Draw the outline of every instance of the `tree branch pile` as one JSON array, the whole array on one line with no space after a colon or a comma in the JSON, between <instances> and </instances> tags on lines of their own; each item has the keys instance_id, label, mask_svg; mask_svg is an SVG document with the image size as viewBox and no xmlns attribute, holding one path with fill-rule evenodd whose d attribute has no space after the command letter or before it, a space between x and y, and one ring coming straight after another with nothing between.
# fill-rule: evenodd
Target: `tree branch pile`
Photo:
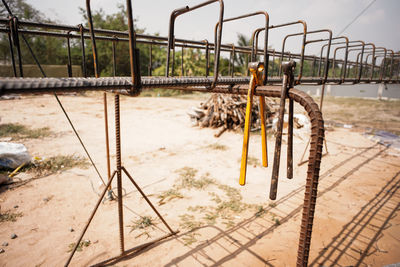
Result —
<instances>
[{"instance_id":1,"label":"tree branch pile","mask_svg":"<svg viewBox=\"0 0 400 267\"><path fill-rule=\"evenodd\" d=\"M215 136L218 137L227 130L236 130L239 128L244 128L247 99L247 96L235 95L212 94L208 99L197 107L193 107L188 113L192 121L194 126L218 128L219 129ZM255 131L260 129L259 97L254 97L253 99L251 123L251 130ZM265 108L265 115L267 126L271 126L272 120L279 107L277 103L271 99L265 98L266 105Z\"/></svg>"}]
</instances>

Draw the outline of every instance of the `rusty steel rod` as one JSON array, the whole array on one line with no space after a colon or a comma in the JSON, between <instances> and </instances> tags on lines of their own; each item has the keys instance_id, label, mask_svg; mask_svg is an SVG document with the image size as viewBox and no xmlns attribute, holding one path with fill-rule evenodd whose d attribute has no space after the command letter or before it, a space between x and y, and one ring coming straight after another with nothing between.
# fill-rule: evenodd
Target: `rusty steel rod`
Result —
<instances>
[{"instance_id":1,"label":"rusty steel rod","mask_svg":"<svg viewBox=\"0 0 400 267\"><path fill-rule=\"evenodd\" d=\"M114 171L110 178L110 179L104 188L91 214L80 235L75 244L67 261L64 266L68 267L78 247L92 220L95 215L98 208L104 197L114 178L116 173L116 171Z\"/></svg>"},{"instance_id":2,"label":"rusty steel rod","mask_svg":"<svg viewBox=\"0 0 400 267\"><path fill-rule=\"evenodd\" d=\"M280 159L281 149L282 135L284 119L285 103L287 93L291 83L293 82L293 71L296 65L295 61L292 61L281 64L284 71L280 100L280 105L278 117L277 130L274 152L274 157L272 173L271 181L270 194L270 199L275 200L277 196L277 192L279 172Z\"/></svg>"}]
</instances>

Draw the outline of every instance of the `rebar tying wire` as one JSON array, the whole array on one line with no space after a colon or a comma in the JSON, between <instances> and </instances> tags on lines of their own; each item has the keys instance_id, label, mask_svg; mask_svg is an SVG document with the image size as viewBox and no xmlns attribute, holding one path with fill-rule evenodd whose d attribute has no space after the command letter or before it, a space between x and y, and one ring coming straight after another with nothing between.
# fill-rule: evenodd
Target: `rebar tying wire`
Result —
<instances>
[{"instance_id":1,"label":"rebar tying wire","mask_svg":"<svg viewBox=\"0 0 400 267\"><path fill-rule=\"evenodd\" d=\"M89 153L80 136L74 126L69 116L66 111L57 94L54 91L54 96L67 119L71 127L79 141L85 152L95 170L103 184L103 185L107 185L106 184L92 158ZM34 53L30 45L24 35L21 32L21 36L25 43L29 51L40 71L42 75L46 78L47 76L44 71L40 63ZM13 14L5 1L6 0L2 0L2 1L8 12L11 17L16 18Z\"/></svg>"}]
</instances>

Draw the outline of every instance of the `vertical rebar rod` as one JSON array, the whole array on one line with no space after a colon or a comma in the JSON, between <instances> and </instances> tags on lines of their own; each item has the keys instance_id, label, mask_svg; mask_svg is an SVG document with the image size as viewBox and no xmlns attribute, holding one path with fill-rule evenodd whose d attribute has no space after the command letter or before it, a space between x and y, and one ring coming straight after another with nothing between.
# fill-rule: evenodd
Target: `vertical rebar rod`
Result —
<instances>
[{"instance_id":1,"label":"vertical rebar rod","mask_svg":"<svg viewBox=\"0 0 400 267\"><path fill-rule=\"evenodd\" d=\"M205 40L206 45L205 52L206 65L205 68L206 66L205 74L207 78L209 75L209 44L207 40Z\"/></svg>"},{"instance_id":2,"label":"vertical rebar rod","mask_svg":"<svg viewBox=\"0 0 400 267\"><path fill-rule=\"evenodd\" d=\"M271 67L271 75L270 73L271 77L273 77L275 64L275 48L273 51L273 55Z\"/></svg>"},{"instance_id":3,"label":"vertical rebar rod","mask_svg":"<svg viewBox=\"0 0 400 267\"><path fill-rule=\"evenodd\" d=\"M184 76L184 46L182 46L181 49L181 76Z\"/></svg>"},{"instance_id":4,"label":"vertical rebar rod","mask_svg":"<svg viewBox=\"0 0 400 267\"><path fill-rule=\"evenodd\" d=\"M24 77L23 72L22 57L19 39L18 25L17 24L18 21L16 17L12 17L10 20L10 28L13 41L15 48L16 46L18 62L19 67L20 77Z\"/></svg>"},{"instance_id":5,"label":"vertical rebar rod","mask_svg":"<svg viewBox=\"0 0 400 267\"><path fill-rule=\"evenodd\" d=\"M131 89L131 94L134 94L133 90L137 89L136 87L140 85L141 81L140 74L140 67L138 63L139 61L138 55L136 48L136 33L134 29L133 19L132 6L131 0L126 0L126 5L128 21L129 46L130 60L131 77L133 86Z\"/></svg>"},{"instance_id":6,"label":"vertical rebar rod","mask_svg":"<svg viewBox=\"0 0 400 267\"><path fill-rule=\"evenodd\" d=\"M90 34L91 37L93 54L94 66L95 77L99 79L99 70L96 41L95 36L93 22L90 5L90 0L86 0L87 15L88 19ZM104 113L105 127L106 154L107 162L107 176L109 180L110 178L111 171L110 162L109 136L108 127L108 121L107 100L107 95L105 91L103 94Z\"/></svg>"},{"instance_id":7,"label":"vertical rebar rod","mask_svg":"<svg viewBox=\"0 0 400 267\"><path fill-rule=\"evenodd\" d=\"M231 77L234 77L235 59L235 47L233 44L232 49L232 68Z\"/></svg>"},{"instance_id":8,"label":"vertical rebar rod","mask_svg":"<svg viewBox=\"0 0 400 267\"><path fill-rule=\"evenodd\" d=\"M83 77L87 78L87 68L86 63L85 46L84 33L83 29L83 25L81 23L79 26L80 35L81 39L81 43L82 59L82 63Z\"/></svg>"},{"instance_id":9,"label":"vertical rebar rod","mask_svg":"<svg viewBox=\"0 0 400 267\"><path fill-rule=\"evenodd\" d=\"M9 32L8 31L8 36L10 51L10 53L12 65L14 76L15 77L17 77L16 64L15 65L14 51L11 37L11 33Z\"/></svg>"},{"instance_id":10,"label":"vertical rebar rod","mask_svg":"<svg viewBox=\"0 0 400 267\"><path fill-rule=\"evenodd\" d=\"M287 176L288 180L293 178L293 119L294 107L294 103L293 99L289 99L289 105L288 124L288 134L287 153Z\"/></svg>"},{"instance_id":11,"label":"vertical rebar rod","mask_svg":"<svg viewBox=\"0 0 400 267\"><path fill-rule=\"evenodd\" d=\"M174 75L175 71L175 38L174 40L174 45L172 49L172 59L171 76L174 76L175 74Z\"/></svg>"},{"instance_id":12,"label":"vertical rebar rod","mask_svg":"<svg viewBox=\"0 0 400 267\"><path fill-rule=\"evenodd\" d=\"M148 71L148 75L151 76L152 76L152 46L153 48L152 44L150 44L149 49L149 58Z\"/></svg>"},{"instance_id":13,"label":"vertical rebar rod","mask_svg":"<svg viewBox=\"0 0 400 267\"><path fill-rule=\"evenodd\" d=\"M112 59L113 69L113 75L115 78L116 74L116 40L113 40L112 43L112 57L113 61Z\"/></svg>"},{"instance_id":14,"label":"vertical rebar rod","mask_svg":"<svg viewBox=\"0 0 400 267\"><path fill-rule=\"evenodd\" d=\"M115 94L115 127L116 149L116 158L117 176L117 180L118 202L118 208L119 228L120 246L121 256L125 251L124 245L123 210L123 203L122 188L121 155L121 149L120 126L120 99L118 94Z\"/></svg>"},{"instance_id":15,"label":"vertical rebar rod","mask_svg":"<svg viewBox=\"0 0 400 267\"><path fill-rule=\"evenodd\" d=\"M316 56L313 57L312 65L312 69L311 76L314 77L315 75L316 60Z\"/></svg>"},{"instance_id":16,"label":"vertical rebar rod","mask_svg":"<svg viewBox=\"0 0 400 267\"><path fill-rule=\"evenodd\" d=\"M280 159L281 149L282 135L283 123L285 107L286 93L287 91L288 75L284 73L281 92L279 114L277 126L277 134L276 134L274 158L272 173L270 192L270 199L275 200L277 195L277 191L279 171Z\"/></svg>"},{"instance_id":17,"label":"vertical rebar rod","mask_svg":"<svg viewBox=\"0 0 400 267\"><path fill-rule=\"evenodd\" d=\"M71 54L70 39L69 34L70 36L70 32L66 33L68 34L67 41L67 45L68 61L67 67L68 73L68 77L72 77L72 61Z\"/></svg>"}]
</instances>

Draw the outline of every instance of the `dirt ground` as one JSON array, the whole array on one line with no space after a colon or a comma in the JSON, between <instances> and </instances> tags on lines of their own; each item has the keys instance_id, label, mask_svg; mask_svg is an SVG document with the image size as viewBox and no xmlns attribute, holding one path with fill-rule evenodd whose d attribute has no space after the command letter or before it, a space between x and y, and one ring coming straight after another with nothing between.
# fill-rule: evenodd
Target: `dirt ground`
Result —
<instances>
[{"instance_id":1,"label":"dirt ground","mask_svg":"<svg viewBox=\"0 0 400 267\"><path fill-rule=\"evenodd\" d=\"M247 175L247 184L241 188L238 183L243 137L241 133L226 132L219 138L214 137L215 129L192 127L186 112L192 106L198 105L200 99L164 98L151 97L125 98L121 99L121 115L122 161L124 166L156 207L172 229L181 231L176 235L162 240L144 249L131 253L124 260L111 262L111 266L295 266L297 252L307 164L297 166L308 139L304 132L295 132L294 147L294 179L288 180L285 173L286 145L283 145L278 197L275 202L268 199L271 168L261 168L261 136L255 133L251 135L249 151L250 160ZM312 266L380 266L400 262L400 219L398 215L400 206L400 165L397 151L368 139L358 129L330 128L325 132L329 152L322 160L318 195L309 262ZM30 180L24 185L1 189L0 198L1 212L20 213L15 222L0 222L1 266L63 266L69 255L70 246L76 241L92 211L103 187L94 169L70 168L45 177ZM26 145L32 156L45 157L60 155L85 155L53 96L30 96L15 100L0 101L1 123L19 123L34 128L49 127L53 134L40 139L27 139L20 141ZM106 166L102 96L97 93L87 96L61 96L61 100L80 134L102 175L106 178ZM84 237L87 242L73 257L71 266L89 266L118 255L120 251L117 205L116 201L103 201ZM127 177L123 174L125 250L130 249L168 234L168 230L156 216ZM112 96L109 95L111 150L112 169L116 169ZM270 166L272 166L274 139L271 135L268 141ZM15 177L16 181L32 178L21 172ZM137 224L145 217L152 223ZM11 239L13 233L18 237Z\"/></svg>"}]
</instances>

